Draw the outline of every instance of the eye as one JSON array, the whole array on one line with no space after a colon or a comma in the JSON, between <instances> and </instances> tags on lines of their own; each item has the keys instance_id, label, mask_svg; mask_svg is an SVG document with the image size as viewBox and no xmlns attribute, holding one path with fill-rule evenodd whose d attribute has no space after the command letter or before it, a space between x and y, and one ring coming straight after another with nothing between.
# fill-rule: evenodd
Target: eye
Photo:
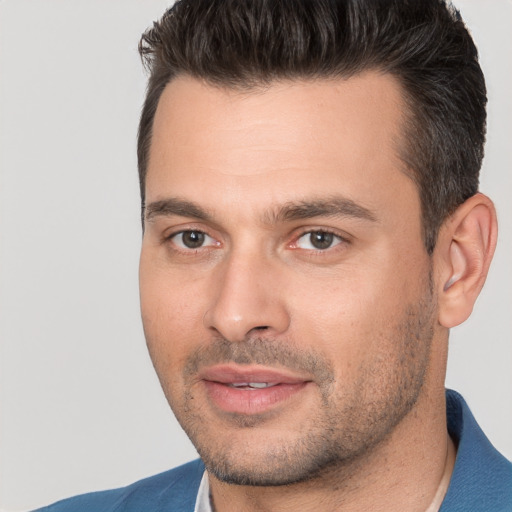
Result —
<instances>
[{"instance_id":1,"label":"eye","mask_svg":"<svg viewBox=\"0 0 512 512\"><path fill-rule=\"evenodd\" d=\"M198 249L205 246L211 246L218 245L216 241L211 237L205 233L201 231L195 230L186 230L175 234L170 237L173 243L178 247L182 249Z\"/></svg>"},{"instance_id":2,"label":"eye","mask_svg":"<svg viewBox=\"0 0 512 512\"><path fill-rule=\"evenodd\" d=\"M341 243L342 239L330 232L319 230L318 230L305 233L297 239L296 247L309 250L326 250Z\"/></svg>"}]
</instances>

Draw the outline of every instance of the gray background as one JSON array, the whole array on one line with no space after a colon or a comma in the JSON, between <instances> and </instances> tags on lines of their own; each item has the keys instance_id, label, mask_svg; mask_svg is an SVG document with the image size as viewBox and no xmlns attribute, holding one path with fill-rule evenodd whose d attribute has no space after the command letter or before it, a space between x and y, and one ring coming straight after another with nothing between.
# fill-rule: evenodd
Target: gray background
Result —
<instances>
[{"instance_id":1,"label":"gray background","mask_svg":"<svg viewBox=\"0 0 512 512\"><path fill-rule=\"evenodd\" d=\"M174 419L164 399L146 353L138 309L137 264L140 236L138 191L134 139L146 81L136 51L139 35L170 3L162 0L5 0L0 5L0 331L1 338L0 509L12 511L33 507L76 493L119 486L179 464L194 457L195 452ZM470 320L452 332L447 384L463 393L488 436L501 451L512 458L512 201L512 138L512 3L508 0L458 0L458 4L478 44L489 87L489 136L481 189L495 200L501 224L499 246L489 280Z\"/></svg>"}]
</instances>

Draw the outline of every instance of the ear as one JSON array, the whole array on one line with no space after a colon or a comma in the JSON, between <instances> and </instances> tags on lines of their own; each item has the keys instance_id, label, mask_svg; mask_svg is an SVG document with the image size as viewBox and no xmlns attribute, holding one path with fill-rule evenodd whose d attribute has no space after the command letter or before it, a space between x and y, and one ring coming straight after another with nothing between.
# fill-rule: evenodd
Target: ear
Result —
<instances>
[{"instance_id":1,"label":"ear","mask_svg":"<svg viewBox=\"0 0 512 512\"><path fill-rule=\"evenodd\" d=\"M438 289L439 321L442 326L449 328L456 326L463 322L470 316L475 302L484 284L494 252L497 240L497 221L494 205L490 199L481 193L477 193L466 201L445 221L440 230L434 255L438 278L437 283Z\"/></svg>"}]
</instances>

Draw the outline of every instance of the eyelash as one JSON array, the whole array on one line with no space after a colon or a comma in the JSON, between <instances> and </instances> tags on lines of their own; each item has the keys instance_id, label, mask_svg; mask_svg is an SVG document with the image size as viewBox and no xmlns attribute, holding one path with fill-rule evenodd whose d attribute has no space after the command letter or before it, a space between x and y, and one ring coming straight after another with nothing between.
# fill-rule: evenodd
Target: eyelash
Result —
<instances>
[{"instance_id":1,"label":"eyelash","mask_svg":"<svg viewBox=\"0 0 512 512\"><path fill-rule=\"evenodd\" d=\"M308 229L299 233L294 239L294 241L290 244L290 248L299 250L302 249L298 245L299 240L305 236L315 234L330 235L339 241L338 242L323 249L315 248L311 249L307 249L306 252L312 255L320 255L324 254L329 251L336 250L337 246L346 245L350 243L350 242L346 236L343 236L335 231L323 228L319 229Z\"/></svg>"},{"instance_id":2,"label":"eyelash","mask_svg":"<svg viewBox=\"0 0 512 512\"><path fill-rule=\"evenodd\" d=\"M351 242L347 238L338 233L328 229L307 229L299 233L287 247L293 250L303 250L305 254L313 256L321 256L327 253L331 253L336 250L340 250L343 248L337 246L345 246ZM206 248L213 248L218 247L222 244L202 229L189 228L173 232L163 237L163 243L167 244L171 243L175 252L186 254L197 254L202 250ZM322 248L318 248L312 247L307 249L299 246L299 242L304 236L316 234L328 235L334 238L328 247ZM176 237L182 236L187 233L196 233L199 237L203 236L214 241L214 244L210 243L207 246L203 245L196 247L184 247L176 242ZM310 240L310 245L314 244ZM332 245L336 240L337 242Z\"/></svg>"},{"instance_id":3,"label":"eyelash","mask_svg":"<svg viewBox=\"0 0 512 512\"><path fill-rule=\"evenodd\" d=\"M205 247L202 245L196 248L190 247L181 247L175 242L176 238L187 233L195 233L201 236L202 235L214 241L216 239L203 230L199 229L188 228L190 229L182 229L165 236L163 240L164 243L170 243L174 245L174 250L181 252L192 253L190 252L196 253ZM221 244L218 242L210 245L218 246Z\"/></svg>"}]
</instances>

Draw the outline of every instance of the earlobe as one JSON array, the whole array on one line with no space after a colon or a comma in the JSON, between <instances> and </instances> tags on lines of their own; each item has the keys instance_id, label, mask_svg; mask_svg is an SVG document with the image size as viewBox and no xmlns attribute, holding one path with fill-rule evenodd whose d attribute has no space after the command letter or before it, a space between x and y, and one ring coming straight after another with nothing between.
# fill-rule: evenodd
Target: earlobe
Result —
<instances>
[{"instance_id":1,"label":"earlobe","mask_svg":"<svg viewBox=\"0 0 512 512\"><path fill-rule=\"evenodd\" d=\"M495 249L497 237L497 223L495 209L491 200L483 194L478 193L467 200L447 219L441 228L436 249L436 258L439 264L439 321L444 327L451 328L465 321L471 313L475 302L484 284Z\"/></svg>"}]
</instances>

